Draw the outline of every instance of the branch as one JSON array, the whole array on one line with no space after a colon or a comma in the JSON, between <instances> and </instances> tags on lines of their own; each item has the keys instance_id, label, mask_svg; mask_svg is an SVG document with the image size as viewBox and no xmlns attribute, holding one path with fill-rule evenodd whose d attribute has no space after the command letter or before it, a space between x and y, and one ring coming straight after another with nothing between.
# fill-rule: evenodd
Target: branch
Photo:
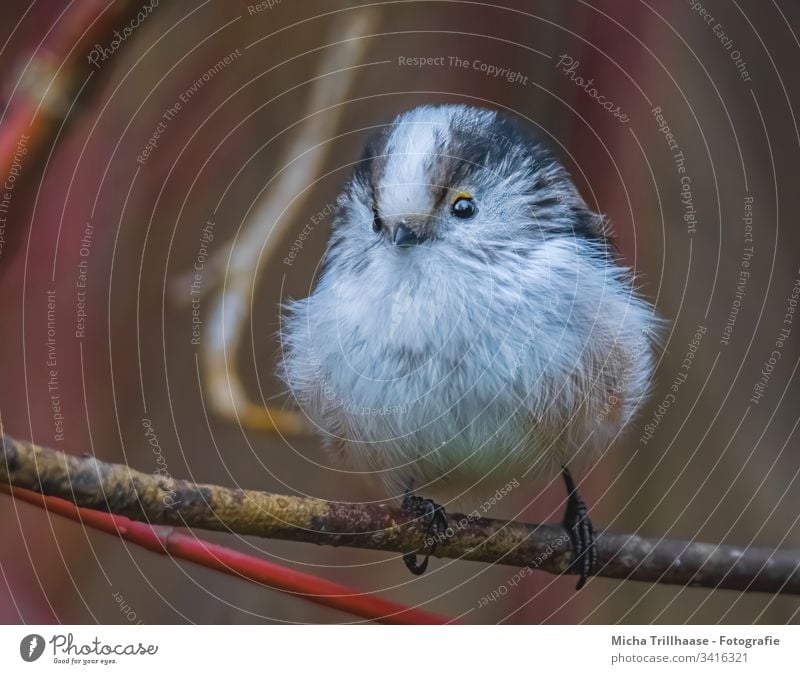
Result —
<instances>
[{"instance_id":1,"label":"branch","mask_svg":"<svg viewBox=\"0 0 800 674\"><path fill-rule=\"evenodd\" d=\"M22 155L40 155L54 142L69 115L75 118L75 111L69 112L77 96L81 94L81 104L86 105L103 80L89 64L86 57L95 42L107 43L114 35L113 30L135 16L140 7L131 0L123 0L110 4L102 0L87 0L72 7L64 14L31 56L28 48L18 50L19 67L24 66L18 83L1 118L0 135L0 175L3 181Z\"/></svg>"},{"instance_id":2,"label":"branch","mask_svg":"<svg viewBox=\"0 0 800 674\"><path fill-rule=\"evenodd\" d=\"M269 538L403 553L419 548L423 542L422 528L397 509L384 505L359 505L201 484L142 473L124 465L101 462L93 458L69 455L3 435L0 457L0 481L72 501L79 506L101 510L158 525L185 526ZM598 536L598 576L612 578L755 592L800 594L800 552L713 544L600 532ZM557 574L566 573L574 557L566 530L555 525L521 523L451 514L448 535L437 545L436 556L529 567Z\"/></svg>"},{"instance_id":3,"label":"branch","mask_svg":"<svg viewBox=\"0 0 800 674\"><path fill-rule=\"evenodd\" d=\"M250 399L239 374L238 356L250 312L252 296L260 275L287 233L296 222L311 192L314 177L319 175L332 146L329 140L334 136L345 106L340 104L353 84L368 41L363 38L373 32L379 14L370 8L335 23L326 42L336 46L335 50L320 57L319 71L309 83L309 95L306 107L293 130L294 138L279 165L283 167L265 187L263 195L231 242L214 255L209 266L212 276L206 282L207 287L219 287L212 299L208 322L210 335L202 341L200 353L202 363L204 394L211 409L220 416L250 428L299 435L309 433L303 418L298 412L263 405Z\"/></svg>"},{"instance_id":4,"label":"branch","mask_svg":"<svg viewBox=\"0 0 800 674\"><path fill-rule=\"evenodd\" d=\"M315 603L386 624L445 624L452 621L425 611L401 605L371 594L357 591L342 585L301 572L178 532L170 527L155 527L117 515L81 508L59 498L44 496L25 489L0 486L0 490L6 491L14 497L90 527L121 538L154 552L189 561Z\"/></svg>"}]
</instances>

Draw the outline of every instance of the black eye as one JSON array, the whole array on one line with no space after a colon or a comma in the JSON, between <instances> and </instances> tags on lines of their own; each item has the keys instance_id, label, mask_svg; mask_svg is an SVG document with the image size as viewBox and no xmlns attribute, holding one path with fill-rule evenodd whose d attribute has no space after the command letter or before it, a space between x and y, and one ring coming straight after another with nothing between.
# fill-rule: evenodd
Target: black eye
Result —
<instances>
[{"instance_id":1,"label":"black eye","mask_svg":"<svg viewBox=\"0 0 800 674\"><path fill-rule=\"evenodd\" d=\"M372 227L374 232L380 232L383 227L383 223L381 219L376 210L373 210L373 220Z\"/></svg>"},{"instance_id":2,"label":"black eye","mask_svg":"<svg viewBox=\"0 0 800 674\"><path fill-rule=\"evenodd\" d=\"M466 197L460 197L452 204L451 208L452 214L459 219L468 219L474 216L477 210L475 203L472 198Z\"/></svg>"}]
</instances>

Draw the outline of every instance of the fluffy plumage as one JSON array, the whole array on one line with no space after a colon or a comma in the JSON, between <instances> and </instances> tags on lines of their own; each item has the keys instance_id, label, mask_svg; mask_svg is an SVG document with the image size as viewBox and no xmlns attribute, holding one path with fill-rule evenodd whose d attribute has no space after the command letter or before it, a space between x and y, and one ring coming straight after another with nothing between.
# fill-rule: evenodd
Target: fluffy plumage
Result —
<instances>
[{"instance_id":1,"label":"fluffy plumage","mask_svg":"<svg viewBox=\"0 0 800 674\"><path fill-rule=\"evenodd\" d=\"M647 393L653 367L653 339L656 323L652 307L635 293L629 271L618 265L607 241L604 220L586 206L563 167L531 132L497 112L462 106L422 106L400 116L372 139L339 201L321 277L310 297L289 304L282 329L281 375L290 392L343 466L383 481L393 496L408 488L449 499L477 498L512 480L604 447L630 420ZM478 211L469 220L454 216L452 203L469 195ZM400 225L413 233L420 245L401 247L391 242Z\"/></svg>"}]
</instances>

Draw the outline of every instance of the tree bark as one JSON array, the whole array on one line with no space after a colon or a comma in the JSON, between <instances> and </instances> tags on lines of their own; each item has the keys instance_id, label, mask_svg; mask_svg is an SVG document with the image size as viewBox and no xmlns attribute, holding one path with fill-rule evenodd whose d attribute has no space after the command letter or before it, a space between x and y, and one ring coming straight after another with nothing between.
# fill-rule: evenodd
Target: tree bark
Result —
<instances>
[{"instance_id":1,"label":"tree bark","mask_svg":"<svg viewBox=\"0 0 800 674\"><path fill-rule=\"evenodd\" d=\"M401 510L385 505L360 505L201 484L142 473L130 467L67 454L3 435L0 456L0 482L69 500L79 506L104 511L156 525L181 526L277 539L405 553L421 548L425 539L421 523L410 520ZM598 565L596 575L612 578L755 592L800 594L800 552L651 538L601 531L597 538ZM567 573L574 556L567 531L562 526L505 521L450 513L449 528L436 547L435 556L533 568L556 574Z\"/></svg>"}]
</instances>

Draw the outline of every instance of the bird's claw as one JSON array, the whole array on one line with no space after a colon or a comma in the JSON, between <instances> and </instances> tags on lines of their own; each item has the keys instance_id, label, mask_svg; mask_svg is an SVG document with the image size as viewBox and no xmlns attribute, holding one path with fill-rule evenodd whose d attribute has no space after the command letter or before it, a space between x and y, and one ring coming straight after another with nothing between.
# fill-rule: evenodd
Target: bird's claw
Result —
<instances>
[{"instance_id":1,"label":"bird's claw","mask_svg":"<svg viewBox=\"0 0 800 674\"><path fill-rule=\"evenodd\" d=\"M425 540L424 559L420 564L417 560L417 551L403 554L403 560L407 568L415 575L421 575L426 571L430 557L435 551L438 545L440 537L447 529L448 523L445 509L431 500L417 496L407 490L402 502L402 509L408 516L422 520L425 526Z\"/></svg>"},{"instance_id":2,"label":"bird's claw","mask_svg":"<svg viewBox=\"0 0 800 674\"><path fill-rule=\"evenodd\" d=\"M588 577L594 573L597 560L597 553L595 541L595 532L588 514L588 508L578 493L568 469L564 468L562 473L568 492L568 499L563 524L570 537L574 558L568 570L581 575L576 586L577 591L584 586Z\"/></svg>"}]
</instances>

